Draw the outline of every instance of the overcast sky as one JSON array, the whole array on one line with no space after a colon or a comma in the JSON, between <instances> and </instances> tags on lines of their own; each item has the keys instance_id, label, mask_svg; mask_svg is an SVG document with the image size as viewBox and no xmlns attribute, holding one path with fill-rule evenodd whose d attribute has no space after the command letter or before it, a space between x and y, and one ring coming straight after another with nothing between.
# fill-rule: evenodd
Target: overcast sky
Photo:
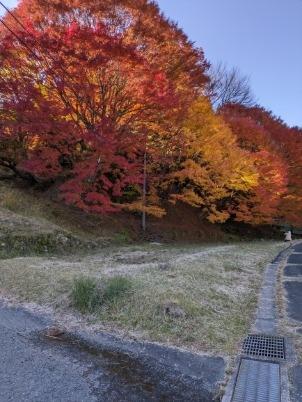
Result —
<instances>
[{"instance_id":1,"label":"overcast sky","mask_svg":"<svg viewBox=\"0 0 302 402\"><path fill-rule=\"evenodd\" d=\"M236 66L245 74L250 76L253 90L260 104L270 109L289 124L302 126L302 0L158 0L159 5L166 15L178 23L184 30L192 41L204 49L207 58L214 63L221 61L225 62L230 66ZM13 0L2 0L9 8L16 5L17 1Z\"/></svg>"}]
</instances>

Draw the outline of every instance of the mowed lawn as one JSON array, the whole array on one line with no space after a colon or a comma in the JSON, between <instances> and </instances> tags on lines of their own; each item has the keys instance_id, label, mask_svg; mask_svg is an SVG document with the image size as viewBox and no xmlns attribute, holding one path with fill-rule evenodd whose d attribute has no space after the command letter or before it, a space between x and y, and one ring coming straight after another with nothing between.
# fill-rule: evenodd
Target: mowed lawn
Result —
<instances>
[{"instance_id":1,"label":"mowed lawn","mask_svg":"<svg viewBox=\"0 0 302 402\"><path fill-rule=\"evenodd\" d=\"M71 317L93 325L95 329L118 330L127 335L187 348L196 351L230 355L234 354L238 344L249 330L255 311L264 268L285 245L280 242L261 241L255 242L216 245L174 246L151 244L107 247L88 256L83 255L68 257L22 257L0 260L0 290L2 295L14 298L21 302L32 302L45 307L50 307L62 317L67 312L65 322L67 326ZM71 293L75 279L85 277L93 278L101 287L103 282L114 276L127 277L131 284L129 291L108 303L101 303L93 314L81 315L72 304Z\"/></svg>"}]
</instances>

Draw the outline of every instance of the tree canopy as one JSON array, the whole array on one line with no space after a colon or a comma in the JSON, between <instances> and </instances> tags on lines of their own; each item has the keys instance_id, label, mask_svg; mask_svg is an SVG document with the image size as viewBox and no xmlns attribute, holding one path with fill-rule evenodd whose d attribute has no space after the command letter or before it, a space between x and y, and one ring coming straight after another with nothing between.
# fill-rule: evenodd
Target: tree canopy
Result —
<instances>
[{"instance_id":1,"label":"tree canopy","mask_svg":"<svg viewBox=\"0 0 302 402\"><path fill-rule=\"evenodd\" d=\"M202 50L194 46L180 28L161 13L156 3L148 0L109 0L99 1L57 0L49 2L44 0L22 0L14 12L6 14L0 33L0 165L13 170L15 174L40 183L58 183L62 200L86 211L96 213L109 213L125 209L132 211L144 211L159 217L164 215L166 202L183 202L201 210L201 215L213 222L235 220L255 224L286 222L296 225L302 224L302 129L289 127L270 112L248 101L246 97L225 95L217 110L217 100L213 91L209 93L217 84ZM233 81L250 98L248 84L235 77ZM227 84L230 74L220 70L219 82Z\"/></svg>"}]
</instances>

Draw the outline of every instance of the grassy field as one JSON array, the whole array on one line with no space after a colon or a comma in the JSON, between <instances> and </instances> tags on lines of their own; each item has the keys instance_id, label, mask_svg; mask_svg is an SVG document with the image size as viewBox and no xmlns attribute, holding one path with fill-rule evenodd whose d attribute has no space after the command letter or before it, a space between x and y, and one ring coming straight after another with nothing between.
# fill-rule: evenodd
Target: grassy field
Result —
<instances>
[{"instance_id":1,"label":"grassy field","mask_svg":"<svg viewBox=\"0 0 302 402\"><path fill-rule=\"evenodd\" d=\"M231 355L235 352L237 344L247 332L256 307L258 293L264 267L284 246L280 243L261 241L263 242L232 244L234 245L172 246L147 244L143 245L104 248L89 256L57 257L23 257L0 260L0 287L3 294L12 296L22 302L33 302L60 312L79 314L72 303L72 296L75 280L91 278L100 291L109 278L119 277L126 278L131 285L128 290L117 297L100 302L93 313L85 315L85 320L91 324L112 330L121 330L140 338L181 346L194 350Z\"/></svg>"},{"instance_id":2,"label":"grassy field","mask_svg":"<svg viewBox=\"0 0 302 402\"><path fill-rule=\"evenodd\" d=\"M266 265L284 247L284 243L271 241L220 243L195 245L183 244L174 245L151 243L133 244L122 226L114 226L115 232L102 225L102 221L70 210L38 194L0 181L0 294L22 303L32 303L54 311L67 326L72 323L90 323L95 328L113 330L136 338L150 340L183 347L196 351L231 355L235 353L238 344L247 333L255 311L263 271ZM96 246L91 248L89 242L95 242ZM87 301L87 291L91 297Z\"/></svg>"}]
</instances>

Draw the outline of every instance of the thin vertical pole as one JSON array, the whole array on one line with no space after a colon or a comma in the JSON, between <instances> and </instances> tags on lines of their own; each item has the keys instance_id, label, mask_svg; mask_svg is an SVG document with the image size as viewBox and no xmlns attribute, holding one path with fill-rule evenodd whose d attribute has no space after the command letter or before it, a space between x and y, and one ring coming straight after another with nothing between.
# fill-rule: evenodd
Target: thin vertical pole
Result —
<instances>
[{"instance_id":1,"label":"thin vertical pole","mask_svg":"<svg viewBox=\"0 0 302 402\"><path fill-rule=\"evenodd\" d=\"M142 228L145 233L146 230L146 213L145 209L146 205L146 200L147 182L147 153L145 149L144 157L144 161L143 180L143 203L142 222Z\"/></svg>"}]
</instances>

